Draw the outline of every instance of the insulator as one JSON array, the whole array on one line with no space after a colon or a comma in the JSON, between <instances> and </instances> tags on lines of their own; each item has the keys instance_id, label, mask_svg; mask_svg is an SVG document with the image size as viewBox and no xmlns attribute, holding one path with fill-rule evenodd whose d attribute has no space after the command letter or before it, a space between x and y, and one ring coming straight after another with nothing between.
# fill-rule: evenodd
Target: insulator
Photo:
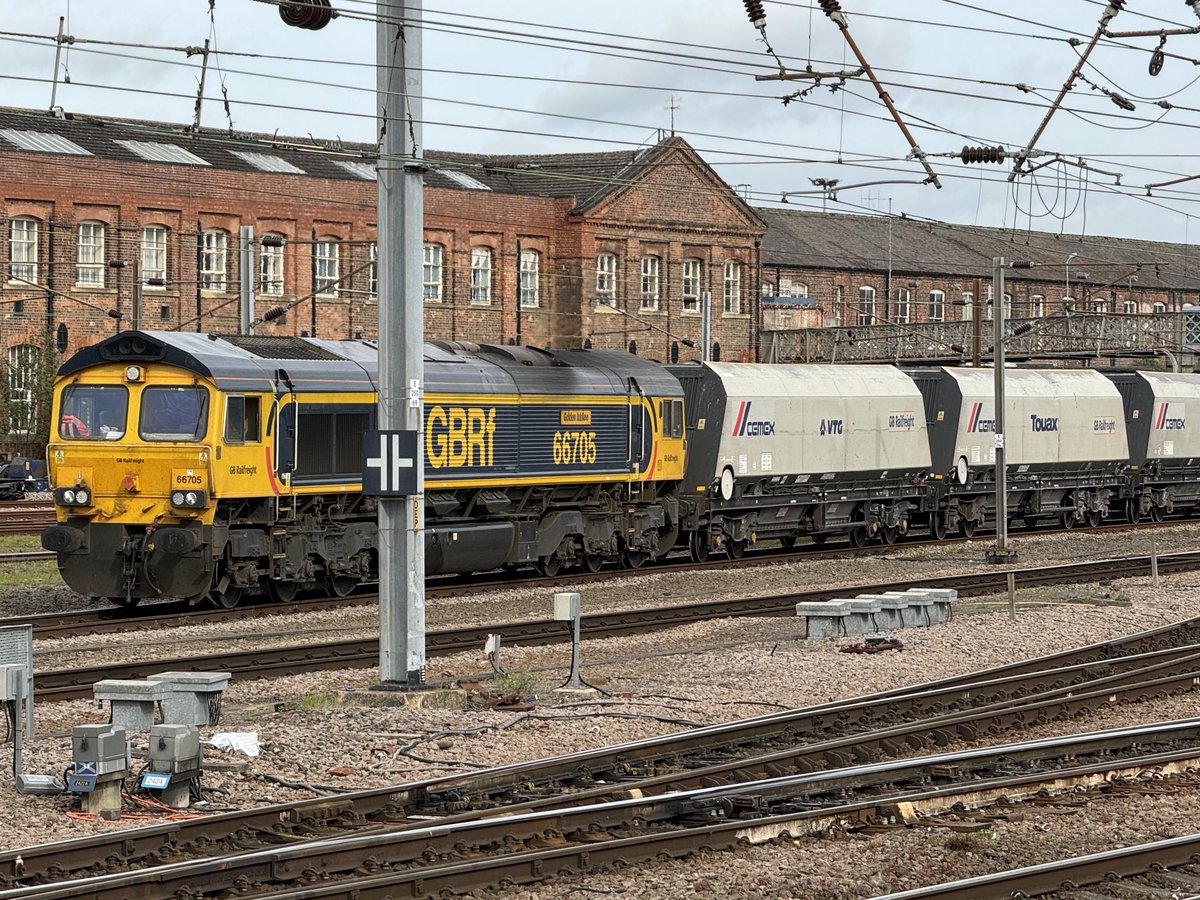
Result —
<instances>
[{"instance_id":1,"label":"insulator","mask_svg":"<svg viewBox=\"0 0 1200 900\"><path fill-rule=\"evenodd\" d=\"M264 313L262 317L262 322L268 322L273 321L285 315L287 311L286 306L278 305L271 308Z\"/></svg>"},{"instance_id":2,"label":"insulator","mask_svg":"<svg viewBox=\"0 0 1200 900\"><path fill-rule=\"evenodd\" d=\"M335 15L331 5L331 0L284 0L279 7L280 16L286 24L311 30L318 30L324 28L332 19Z\"/></svg>"},{"instance_id":3,"label":"insulator","mask_svg":"<svg viewBox=\"0 0 1200 900\"><path fill-rule=\"evenodd\" d=\"M754 27L760 29L764 28L766 23L766 17L763 4L760 0L743 0L749 19Z\"/></svg>"},{"instance_id":4,"label":"insulator","mask_svg":"<svg viewBox=\"0 0 1200 900\"><path fill-rule=\"evenodd\" d=\"M960 158L964 164L981 163L1001 163L1005 161L1007 155L1005 150L1002 146L988 147L978 147L964 146L960 154Z\"/></svg>"},{"instance_id":5,"label":"insulator","mask_svg":"<svg viewBox=\"0 0 1200 900\"><path fill-rule=\"evenodd\" d=\"M824 13L828 16L841 10L840 3L836 0L819 0L819 5Z\"/></svg>"}]
</instances>

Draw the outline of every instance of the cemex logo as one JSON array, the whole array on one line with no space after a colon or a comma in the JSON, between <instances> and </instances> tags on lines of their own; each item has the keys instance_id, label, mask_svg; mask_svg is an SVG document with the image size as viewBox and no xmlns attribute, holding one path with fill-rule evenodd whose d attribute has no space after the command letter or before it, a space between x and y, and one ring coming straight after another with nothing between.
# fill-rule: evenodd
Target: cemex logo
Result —
<instances>
[{"instance_id":1,"label":"cemex logo","mask_svg":"<svg viewBox=\"0 0 1200 900\"><path fill-rule=\"evenodd\" d=\"M1169 403L1165 402L1161 404L1155 427L1158 430L1181 430L1185 428L1185 419L1182 415L1170 416L1168 414Z\"/></svg>"},{"instance_id":2,"label":"cemex logo","mask_svg":"<svg viewBox=\"0 0 1200 900\"><path fill-rule=\"evenodd\" d=\"M995 423L994 419L987 419L981 418L982 407L982 403L978 402L973 404L969 419L967 433L974 433L995 432Z\"/></svg>"},{"instance_id":3,"label":"cemex logo","mask_svg":"<svg viewBox=\"0 0 1200 900\"><path fill-rule=\"evenodd\" d=\"M741 401L732 431L731 436L770 436L774 434L775 426L775 420L752 420L751 415L752 401Z\"/></svg>"}]
</instances>

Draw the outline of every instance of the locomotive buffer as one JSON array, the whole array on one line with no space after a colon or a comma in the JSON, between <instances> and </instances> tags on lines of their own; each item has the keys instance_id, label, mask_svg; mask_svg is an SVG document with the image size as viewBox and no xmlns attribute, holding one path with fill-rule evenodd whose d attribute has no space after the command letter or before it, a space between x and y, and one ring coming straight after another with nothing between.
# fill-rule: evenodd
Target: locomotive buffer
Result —
<instances>
[{"instance_id":1,"label":"locomotive buffer","mask_svg":"<svg viewBox=\"0 0 1200 900\"><path fill-rule=\"evenodd\" d=\"M373 430L365 432L363 444L363 458L362 473L363 493L369 496L406 497L418 494L416 465L418 445L418 431L397 430L383 431ZM378 448L378 456L371 456L373 448Z\"/></svg>"}]
</instances>

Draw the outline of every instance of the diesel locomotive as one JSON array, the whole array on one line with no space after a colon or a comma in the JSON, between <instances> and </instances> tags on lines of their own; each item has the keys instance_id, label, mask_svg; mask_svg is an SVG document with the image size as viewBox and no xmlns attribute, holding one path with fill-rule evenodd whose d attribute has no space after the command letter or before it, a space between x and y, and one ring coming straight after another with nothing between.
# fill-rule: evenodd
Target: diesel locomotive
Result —
<instances>
[{"instance_id":1,"label":"diesel locomotive","mask_svg":"<svg viewBox=\"0 0 1200 900\"><path fill-rule=\"evenodd\" d=\"M570 565L594 571L607 563L636 568L676 548L701 561L716 551L737 557L758 540L893 542L911 530L969 534L994 524L995 417L991 371L947 368L904 371L891 366L712 364L664 366L619 351L542 349L436 341L424 347L424 531L428 575L531 566L548 575ZM375 499L361 494L363 432L376 427L377 346L371 341L133 331L110 338L67 359L57 375L53 413L58 428L46 451L58 520L42 534L67 584L80 593L128 605L146 598L177 597L231 606L248 593L286 599L316 587L340 596L378 578ZM1200 511L1200 442L1187 427L1189 410L1200 408L1200 375L1016 368L1006 373L1007 511L1014 523L1094 524L1116 514L1132 520Z\"/></svg>"}]
</instances>

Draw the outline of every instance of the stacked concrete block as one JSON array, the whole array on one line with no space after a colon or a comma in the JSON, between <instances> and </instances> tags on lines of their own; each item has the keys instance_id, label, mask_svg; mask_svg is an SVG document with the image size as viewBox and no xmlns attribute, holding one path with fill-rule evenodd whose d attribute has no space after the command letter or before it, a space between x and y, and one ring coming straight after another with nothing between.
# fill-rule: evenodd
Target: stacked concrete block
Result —
<instances>
[{"instance_id":1,"label":"stacked concrete block","mask_svg":"<svg viewBox=\"0 0 1200 900\"><path fill-rule=\"evenodd\" d=\"M93 686L93 695L97 701L109 700L111 705L111 724L132 731L149 731L157 721L156 713L161 703L173 695L173 688L158 681L147 679L108 679L96 682Z\"/></svg>"},{"instance_id":2,"label":"stacked concrete block","mask_svg":"<svg viewBox=\"0 0 1200 900\"><path fill-rule=\"evenodd\" d=\"M876 617L881 611L880 600L863 595L856 598L842 601L844 606L849 610L850 614L845 620L846 634L872 634L878 631Z\"/></svg>"},{"instance_id":3,"label":"stacked concrete block","mask_svg":"<svg viewBox=\"0 0 1200 900\"><path fill-rule=\"evenodd\" d=\"M796 615L805 617L807 625L806 639L816 639L843 636L847 634L845 621L852 614L842 600L833 600L825 602L797 602Z\"/></svg>"},{"instance_id":4,"label":"stacked concrete block","mask_svg":"<svg viewBox=\"0 0 1200 900\"><path fill-rule=\"evenodd\" d=\"M221 695L230 681L230 673L172 671L151 675L149 680L161 682L171 690L164 702L164 723L175 725L206 726L218 724Z\"/></svg>"},{"instance_id":5,"label":"stacked concrete block","mask_svg":"<svg viewBox=\"0 0 1200 900\"><path fill-rule=\"evenodd\" d=\"M877 600L881 609L874 615L878 631L891 631L905 627L904 612L910 603L907 594L896 592L889 592L878 595L860 595L860 597Z\"/></svg>"},{"instance_id":6,"label":"stacked concrete block","mask_svg":"<svg viewBox=\"0 0 1200 900\"><path fill-rule=\"evenodd\" d=\"M931 607L931 617L935 623L949 621L952 616L953 604L957 601L958 593L956 589L934 588L923 589L923 591L935 601Z\"/></svg>"}]
</instances>

